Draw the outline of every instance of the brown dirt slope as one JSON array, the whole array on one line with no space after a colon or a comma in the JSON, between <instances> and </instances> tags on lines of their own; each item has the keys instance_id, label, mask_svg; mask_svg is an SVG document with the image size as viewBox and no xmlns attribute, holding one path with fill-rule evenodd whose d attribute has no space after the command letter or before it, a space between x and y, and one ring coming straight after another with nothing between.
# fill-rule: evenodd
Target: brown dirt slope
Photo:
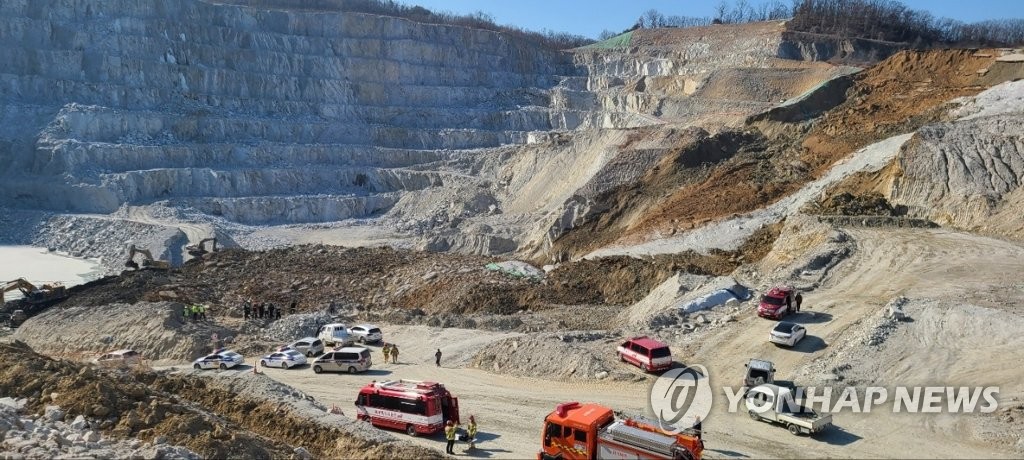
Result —
<instances>
[{"instance_id":1,"label":"brown dirt slope","mask_svg":"<svg viewBox=\"0 0 1024 460\"><path fill-rule=\"evenodd\" d=\"M317 424L297 416L268 401L245 397L207 383L204 379L153 372L142 369L99 369L68 361L56 360L38 354L20 342L0 345L0 394L17 398L27 398L26 410L41 411L46 404L57 404L72 417L82 415L97 421L103 431L112 436L152 441L156 436L163 436L169 444L184 446L208 458L289 458L294 446L304 446L315 455L336 458L437 458L436 451L410 446L397 446L393 443L373 445L346 432Z\"/></svg>"},{"instance_id":2,"label":"brown dirt slope","mask_svg":"<svg viewBox=\"0 0 1024 460\"><path fill-rule=\"evenodd\" d=\"M317 311L334 302L367 310L393 308L430 313L483 313L508 314L524 310L543 310L569 305L623 305L639 300L654 286L676 271L715 275L729 274L742 262L756 260L773 241L776 233L766 228L738 252L719 252L709 255L690 253L646 259L620 257L564 263L539 280L518 278L483 268L487 263L501 260L486 257L381 248L349 248L315 245L306 245L260 252L231 249L210 254L170 271L126 271L120 276L82 287L57 307L66 310L116 303L133 304L137 302L166 300L184 303L200 302L212 305L219 316L226 309L237 314L243 298L252 297L256 302L271 301L283 307L296 298L298 312Z\"/></svg>"},{"instance_id":3,"label":"brown dirt slope","mask_svg":"<svg viewBox=\"0 0 1024 460\"><path fill-rule=\"evenodd\" d=\"M855 76L854 86L847 91L845 102L813 121L806 123L755 122L749 127L766 134L719 133L718 138L731 135L743 141L730 147L736 153L706 169L696 169L686 164L687 157L701 154L700 148L684 146L665 155L657 167L633 183L623 185L597 198L595 208L603 210L590 220L554 242L552 253L565 253L578 256L610 243L627 243L671 234L739 213L749 212L771 203L820 176L836 162L862 147L895 135L912 131L944 115L943 105L954 98L976 94L999 81L981 77L981 71L994 63L994 53L977 53L973 50L937 50L933 51L903 51Z\"/></svg>"}]
</instances>

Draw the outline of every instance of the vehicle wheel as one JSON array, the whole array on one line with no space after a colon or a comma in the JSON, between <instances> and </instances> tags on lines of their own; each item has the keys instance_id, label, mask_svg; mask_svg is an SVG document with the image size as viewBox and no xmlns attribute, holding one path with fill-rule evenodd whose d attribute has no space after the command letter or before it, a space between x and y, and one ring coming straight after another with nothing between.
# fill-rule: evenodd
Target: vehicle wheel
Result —
<instances>
[{"instance_id":1,"label":"vehicle wheel","mask_svg":"<svg viewBox=\"0 0 1024 460\"><path fill-rule=\"evenodd\" d=\"M265 360L261 360L260 362L260 366L263 367L267 367L266 361Z\"/></svg>"},{"instance_id":2,"label":"vehicle wheel","mask_svg":"<svg viewBox=\"0 0 1024 460\"><path fill-rule=\"evenodd\" d=\"M222 363L219 365L219 369L222 370L226 370L227 368L226 364Z\"/></svg>"},{"instance_id":3,"label":"vehicle wheel","mask_svg":"<svg viewBox=\"0 0 1024 460\"><path fill-rule=\"evenodd\" d=\"M415 428L412 424L408 424L405 429L406 433L410 436L414 437L418 436Z\"/></svg>"},{"instance_id":4,"label":"vehicle wheel","mask_svg":"<svg viewBox=\"0 0 1024 460\"><path fill-rule=\"evenodd\" d=\"M318 374L322 372L322 370L321 366L314 366L313 371Z\"/></svg>"},{"instance_id":5,"label":"vehicle wheel","mask_svg":"<svg viewBox=\"0 0 1024 460\"><path fill-rule=\"evenodd\" d=\"M311 350L309 351L307 351L306 356L309 357L313 357L314 355L313 351Z\"/></svg>"},{"instance_id":6,"label":"vehicle wheel","mask_svg":"<svg viewBox=\"0 0 1024 460\"><path fill-rule=\"evenodd\" d=\"M789 424L787 428L790 433L794 435L799 435L801 431L799 426L798 426L794 424Z\"/></svg>"},{"instance_id":7,"label":"vehicle wheel","mask_svg":"<svg viewBox=\"0 0 1024 460\"><path fill-rule=\"evenodd\" d=\"M761 419L760 415L757 412L753 410L748 410L748 414L752 420L760 421Z\"/></svg>"},{"instance_id":8,"label":"vehicle wheel","mask_svg":"<svg viewBox=\"0 0 1024 460\"><path fill-rule=\"evenodd\" d=\"M202 369L200 365L198 364L194 364L194 369L199 370L201 370Z\"/></svg>"},{"instance_id":9,"label":"vehicle wheel","mask_svg":"<svg viewBox=\"0 0 1024 460\"><path fill-rule=\"evenodd\" d=\"M362 344L365 343L365 338L363 337L359 337L358 342Z\"/></svg>"},{"instance_id":10,"label":"vehicle wheel","mask_svg":"<svg viewBox=\"0 0 1024 460\"><path fill-rule=\"evenodd\" d=\"M352 366L351 365L348 369L348 373L352 374L356 373L356 368Z\"/></svg>"},{"instance_id":11,"label":"vehicle wheel","mask_svg":"<svg viewBox=\"0 0 1024 460\"><path fill-rule=\"evenodd\" d=\"M282 362L281 367L283 369L288 369L288 364L286 362Z\"/></svg>"}]
</instances>

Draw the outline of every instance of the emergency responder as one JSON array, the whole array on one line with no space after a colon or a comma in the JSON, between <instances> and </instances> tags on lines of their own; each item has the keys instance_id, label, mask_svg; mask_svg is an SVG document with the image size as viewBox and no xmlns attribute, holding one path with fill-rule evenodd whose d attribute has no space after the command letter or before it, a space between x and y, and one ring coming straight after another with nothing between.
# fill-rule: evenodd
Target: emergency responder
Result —
<instances>
[{"instance_id":1,"label":"emergency responder","mask_svg":"<svg viewBox=\"0 0 1024 460\"><path fill-rule=\"evenodd\" d=\"M446 425L444 432L447 440L446 453L454 455L453 447L456 439L456 428L453 421L449 420Z\"/></svg>"},{"instance_id":2,"label":"emergency responder","mask_svg":"<svg viewBox=\"0 0 1024 460\"><path fill-rule=\"evenodd\" d=\"M390 348L390 344L386 343L385 343L382 348L383 357L384 359L384 363L388 363L389 362L390 352L391 352Z\"/></svg>"},{"instance_id":3,"label":"emergency responder","mask_svg":"<svg viewBox=\"0 0 1024 460\"><path fill-rule=\"evenodd\" d=\"M397 364L398 362L399 350L397 346L398 345L392 344L391 349L392 363Z\"/></svg>"},{"instance_id":4,"label":"emergency responder","mask_svg":"<svg viewBox=\"0 0 1024 460\"><path fill-rule=\"evenodd\" d=\"M475 448L475 437L477 433L477 424L473 415L470 415L469 420L467 427L467 433L468 437L469 449L471 450Z\"/></svg>"}]
</instances>

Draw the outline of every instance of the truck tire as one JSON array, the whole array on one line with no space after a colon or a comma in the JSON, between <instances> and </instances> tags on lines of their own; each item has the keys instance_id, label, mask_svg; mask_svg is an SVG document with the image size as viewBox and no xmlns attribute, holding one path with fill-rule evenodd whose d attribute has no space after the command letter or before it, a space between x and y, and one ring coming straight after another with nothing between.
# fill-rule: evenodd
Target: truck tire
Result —
<instances>
[{"instance_id":1,"label":"truck tire","mask_svg":"<svg viewBox=\"0 0 1024 460\"><path fill-rule=\"evenodd\" d=\"M316 374L319 374L323 371L322 370L321 366L317 365L316 367L315 365L313 369Z\"/></svg>"},{"instance_id":2,"label":"truck tire","mask_svg":"<svg viewBox=\"0 0 1024 460\"><path fill-rule=\"evenodd\" d=\"M755 411L754 410L750 410L749 409L748 414L752 420L760 421L761 419L760 415Z\"/></svg>"},{"instance_id":3,"label":"truck tire","mask_svg":"<svg viewBox=\"0 0 1024 460\"><path fill-rule=\"evenodd\" d=\"M802 432L801 431L800 427L794 424L789 424L787 428L790 433L794 435L798 435Z\"/></svg>"},{"instance_id":4,"label":"truck tire","mask_svg":"<svg viewBox=\"0 0 1024 460\"><path fill-rule=\"evenodd\" d=\"M406 434L407 434L412 437L416 437L418 433L417 434L415 427L411 424L407 424L405 430Z\"/></svg>"}]
</instances>

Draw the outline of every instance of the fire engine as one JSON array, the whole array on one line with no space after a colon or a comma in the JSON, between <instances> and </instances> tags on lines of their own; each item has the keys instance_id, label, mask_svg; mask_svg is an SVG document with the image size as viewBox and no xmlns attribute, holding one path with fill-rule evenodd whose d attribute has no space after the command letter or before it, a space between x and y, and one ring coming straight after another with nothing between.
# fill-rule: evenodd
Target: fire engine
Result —
<instances>
[{"instance_id":1,"label":"fire engine","mask_svg":"<svg viewBox=\"0 0 1024 460\"><path fill-rule=\"evenodd\" d=\"M542 434L542 451L538 453L538 460L613 459L649 459L700 460L703 450L703 442L695 435L688 433L676 433L660 428L657 423L637 418L617 418L611 409L597 404L569 402L558 405L555 410L546 417Z\"/></svg>"},{"instance_id":2,"label":"fire engine","mask_svg":"<svg viewBox=\"0 0 1024 460\"><path fill-rule=\"evenodd\" d=\"M403 430L412 437L421 434L432 434L443 430L446 422L450 420L459 425L458 399L454 396L440 383L409 380L392 380L380 382L372 382L361 389L355 403L358 419L368 421L375 426Z\"/></svg>"}]
</instances>

